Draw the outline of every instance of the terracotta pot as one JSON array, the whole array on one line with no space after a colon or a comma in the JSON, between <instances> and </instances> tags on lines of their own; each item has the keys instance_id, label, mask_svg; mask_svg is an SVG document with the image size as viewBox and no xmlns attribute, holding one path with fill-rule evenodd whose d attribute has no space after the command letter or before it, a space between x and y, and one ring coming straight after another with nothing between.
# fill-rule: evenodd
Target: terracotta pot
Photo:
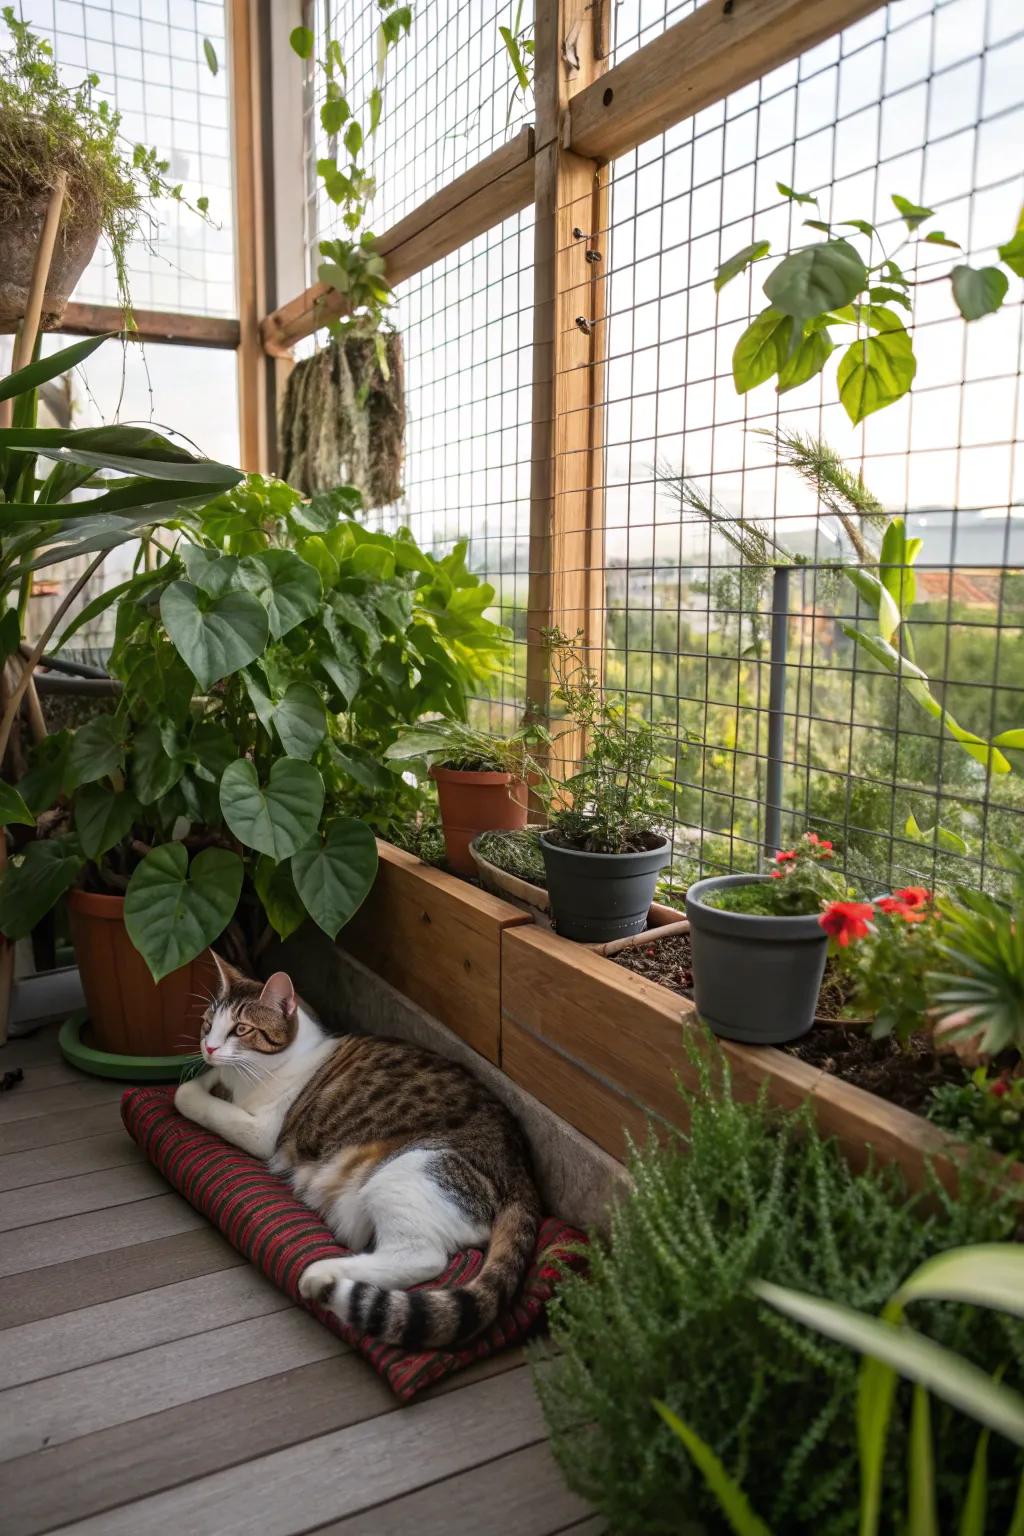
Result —
<instances>
[{"instance_id":1,"label":"terracotta pot","mask_svg":"<svg viewBox=\"0 0 1024 1536\"><path fill-rule=\"evenodd\" d=\"M68 901L70 925L89 1016L89 1044L101 1050L122 1055L153 1056L194 1053L206 997L217 988L217 973L209 950L155 984L141 955L133 946L124 923L124 898L71 890Z\"/></svg>"},{"instance_id":2,"label":"terracotta pot","mask_svg":"<svg viewBox=\"0 0 1024 1536\"><path fill-rule=\"evenodd\" d=\"M478 872L469 845L481 832L495 830L522 830L527 823L528 785L510 773L455 770L434 765L429 770L436 783L449 865L457 873L474 878Z\"/></svg>"},{"instance_id":3,"label":"terracotta pot","mask_svg":"<svg viewBox=\"0 0 1024 1536\"><path fill-rule=\"evenodd\" d=\"M15 219L0 220L0 331L13 332L25 314L34 261L41 237L48 201L44 195L24 205ZM96 248L100 232L99 225L61 224L43 299L42 325L48 329L58 324L71 295Z\"/></svg>"}]
</instances>

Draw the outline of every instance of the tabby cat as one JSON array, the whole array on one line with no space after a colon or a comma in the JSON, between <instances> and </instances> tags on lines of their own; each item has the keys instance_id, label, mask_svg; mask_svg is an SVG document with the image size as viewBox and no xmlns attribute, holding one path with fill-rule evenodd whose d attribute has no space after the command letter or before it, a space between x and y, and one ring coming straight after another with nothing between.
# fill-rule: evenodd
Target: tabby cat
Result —
<instances>
[{"instance_id":1,"label":"tabby cat","mask_svg":"<svg viewBox=\"0 0 1024 1536\"><path fill-rule=\"evenodd\" d=\"M462 1067L432 1052L398 1040L364 1036L331 1037L296 994L290 978L280 971L263 984L245 977L215 956L221 984L202 1021L200 1054L213 1069L180 1085L174 1099L179 1112L252 1155L265 1159L323 1219L342 1245L356 1250L351 1256L316 1261L300 1276L299 1291L362 1332L405 1348L460 1346L494 1321L517 1288L534 1246L540 1208L524 1139L512 1115ZM459 1289L408 1292L404 1289L442 1273L452 1252L490 1242L480 1274Z\"/></svg>"}]
</instances>

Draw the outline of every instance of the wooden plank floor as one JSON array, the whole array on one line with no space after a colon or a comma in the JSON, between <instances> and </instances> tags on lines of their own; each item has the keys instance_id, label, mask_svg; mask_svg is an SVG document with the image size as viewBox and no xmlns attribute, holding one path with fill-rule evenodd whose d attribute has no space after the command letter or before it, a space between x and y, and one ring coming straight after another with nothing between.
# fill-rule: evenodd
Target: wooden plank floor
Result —
<instances>
[{"instance_id":1,"label":"wooden plank floor","mask_svg":"<svg viewBox=\"0 0 1024 1536\"><path fill-rule=\"evenodd\" d=\"M119 1086L80 1076L60 1061L54 1030L0 1048L0 1071L22 1066L25 1081L0 1097L0 1527L6 1536L56 1531L103 1536L291 1536L311 1532L344 1536L527 1536L597 1536L601 1526L565 1488L548 1449L529 1373L519 1350L482 1362L402 1408L365 1362L273 1288L148 1166L119 1122Z\"/></svg>"}]
</instances>

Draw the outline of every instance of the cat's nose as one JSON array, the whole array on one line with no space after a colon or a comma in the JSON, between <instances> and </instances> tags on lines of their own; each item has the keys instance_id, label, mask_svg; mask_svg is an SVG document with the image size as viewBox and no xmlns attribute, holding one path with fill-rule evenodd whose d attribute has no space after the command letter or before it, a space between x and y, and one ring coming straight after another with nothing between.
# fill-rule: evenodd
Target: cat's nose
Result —
<instances>
[{"instance_id":1,"label":"cat's nose","mask_svg":"<svg viewBox=\"0 0 1024 1536\"><path fill-rule=\"evenodd\" d=\"M213 1056L219 1048L218 1046L209 1044L204 1047L208 1056Z\"/></svg>"}]
</instances>

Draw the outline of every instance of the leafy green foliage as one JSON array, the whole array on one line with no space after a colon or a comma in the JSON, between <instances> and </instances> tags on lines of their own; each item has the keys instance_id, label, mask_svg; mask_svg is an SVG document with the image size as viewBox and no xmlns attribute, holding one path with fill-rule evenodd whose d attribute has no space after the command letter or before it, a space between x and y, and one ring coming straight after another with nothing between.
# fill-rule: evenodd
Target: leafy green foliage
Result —
<instances>
[{"instance_id":1,"label":"leafy green foliage","mask_svg":"<svg viewBox=\"0 0 1024 1536\"><path fill-rule=\"evenodd\" d=\"M442 718L435 720L427 720L401 730L396 740L386 751L385 758L393 762L421 762L456 770L511 773L519 780L545 780L547 775L529 749L550 743L549 733L541 726L529 723L506 736L478 730L458 719Z\"/></svg>"},{"instance_id":2,"label":"leafy green foliage","mask_svg":"<svg viewBox=\"0 0 1024 1536\"><path fill-rule=\"evenodd\" d=\"M1024 1077L979 1066L964 1083L944 1083L934 1089L926 1112L931 1121L968 1142L979 1142L998 1154L1011 1156L1018 1161L1024 1161Z\"/></svg>"},{"instance_id":3,"label":"leafy green foliage","mask_svg":"<svg viewBox=\"0 0 1024 1536\"><path fill-rule=\"evenodd\" d=\"M476 841L476 847L480 855L497 868L529 883L543 887L547 884L546 871L537 828L527 828L522 830L503 831L499 830L483 832Z\"/></svg>"},{"instance_id":4,"label":"leafy green foliage","mask_svg":"<svg viewBox=\"0 0 1024 1536\"><path fill-rule=\"evenodd\" d=\"M556 628L543 631L554 679L553 699L564 711L570 731L583 733L586 747L583 765L564 782L569 800L553 795L549 811L549 827L554 841L584 852L623 853L657 846L656 825L670 819L674 777L669 777L664 765L670 764L673 775L684 748L662 737L650 724L631 718L624 707L603 695L596 677L579 652L576 642Z\"/></svg>"},{"instance_id":5,"label":"leafy green foliage","mask_svg":"<svg viewBox=\"0 0 1024 1536\"><path fill-rule=\"evenodd\" d=\"M992 1056L1010 1048L1024 1056L1024 858L1018 853L1003 856L1012 876L1012 889L1006 898L962 887L938 903L941 919L939 951L930 984L940 1019L962 1018L965 1032L981 1035L981 1048Z\"/></svg>"},{"instance_id":6,"label":"leafy green foliage","mask_svg":"<svg viewBox=\"0 0 1024 1536\"><path fill-rule=\"evenodd\" d=\"M0 889L0 929L10 940L26 937L45 914L71 886L82 871L84 859L74 839L65 836L49 840L29 842L23 853L16 854L8 864Z\"/></svg>"},{"instance_id":7,"label":"leafy green foliage","mask_svg":"<svg viewBox=\"0 0 1024 1536\"><path fill-rule=\"evenodd\" d=\"M317 770L308 762L285 757L273 761L267 785L260 784L255 765L248 759L240 759L226 767L220 782L221 809L228 828L245 845L269 856L278 862L291 856L315 834L322 812L324 796L323 782Z\"/></svg>"},{"instance_id":8,"label":"leafy green foliage","mask_svg":"<svg viewBox=\"0 0 1024 1536\"><path fill-rule=\"evenodd\" d=\"M877 1040L891 1035L902 1042L922 1027L928 1016L930 999L926 974L938 962L940 930L928 891L920 887L905 888L875 903L869 934L836 950L833 959L850 986L850 1009L854 1016L873 1018L872 1034Z\"/></svg>"},{"instance_id":9,"label":"leafy green foliage","mask_svg":"<svg viewBox=\"0 0 1024 1536\"><path fill-rule=\"evenodd\" d=\"M368 892L377 866L376 845L370 828L355 818L337 818L327 824L323 838L318 836L293 857L291 867L296 890L313 920L333 939L341 927L356 910Z\"/></svg>"},{"instance_id":10,"label":"leafy green foliage","mask_svg":"<svg viewBox=\"0 0 1024 1536\"><path fill-rule=\"evenodd\" d=\"M533 88L533 74L535 47L534 26L532 21L524 23L522 19L524 5L523 0L519 0L510 26L499 26L498 30L515 78L515 85L510 95L506 122L510 121L517 99L521 96L525 103Z\"/></svg>"},{"instance_id":11,"label":"leafy green foliage","mask_svg":"<svg viewBox=\"0 0 1024 1536\"><path fill-rule=\"evenodd\" d=\"M188 852L180 842L169 842L151 850L135 869L125 897L125 923L132 942L146 960L156 982L188 962L219 937L233 917L242 889L244 867L238 855L225 848L207 848L189 861Z\"/></svg>"},{"instance_id":12,"label":"leafy green foliage","mask_svg":"<svg viewBox=\"0 0 1024 1536\"><path fill-rule=\"evenodd\" d=\"M149 203L165 197L184 203L181 186L167 180L169 165L155 149L127 143L120 135L121 115L94 94L101 80L91 73L74 88L65 85L57 69L50 44L33 33L9 4L1 12L9 43L0 56L0 201L9 213L47 194L62 170L67 176L62 228L101 228L111 248L122 305L128 313L127 248L135 238L145 234ZM216 57L208 40L204 45L212 72L216 74ZM198 202L196 211L206 214L206 198Z\"/></svg>"},{"instance_id":13,"label":"leafy green foliage","mask_svg":"<svg viewBox=\"0 0 1024 1536\"><path fill-rule=\"evenodd\" d=\"M830 867L834 852L830 842L821 842L814 832L804 834L793 849L780 851L775 858L775 866L765 879L743 884L731 885L709 893L702 904L721 910L763 916L797 916L818 914L827 902L845 900L850 894L850 888L844 878Z\"/></svg>"},{"instance_id":14,"label":"leafy green foliage","mask_svg":"<svg viewBox=\"0 0 1024 1536\"><path fill-rule=\"evenodd\" d=\"M821 219L807 219L804 224L827 237L788 252L769 273L762 286L771 307L757 315L738 339L733 356L734 383L741 395L774 377L779 394L819 376L835 348L831 327L854 326L858 333L839 361L837 380L840 401L854 425L905 396L914 381L917 365L910 334L893 304L913 315L915 283L894 260L902 245L887 254L874 225L865 219L844 219L839 227L852 230L868 242L866 255ZM1010 286L1000 267L973 268L961 262L949 271L953 299L965 320L974 321L1000 309ZM918 237L918 230L934 216L933 211L896 194L891 198L908 231L904 244L915 236L921 245L961 248L940 230ZM716 293L752 264L767 257L769 242L756 240L720 265L715 281ZM1016 234L998 253L1011 271L1024 277L1024 213ZM799 204L816 204L817 198L777 183L780 195Z\"/></svg>"},{"instance_id":15,"label":"leafy green foliage","mask_svg":"<svg viewBox=\"0 0 1024 1536\"><path fill-rule=\"evenodd\" d=\"M858 1528L857 1361L848 1349L809 1333L752 1296L751 1283L760 1279L834 1300L862 1312L878 1312L919 1262L957 1244L1007 1241L1017 1222L1012 1197L995 1194L967 1174L956 1202L936 1187L930 1203L911 1200L891 1168L852 1174L836 1146L821 1139L808 1112L782 1113L734 1102L717 1052L681 1108L689 1129L632 1156L633 1192L613 1213L610 1238L591 1244L589 1277L567 1277L551 1310L551 1334L559 1354L537 1367L537 1385L556 1457L568 1481L621 1536L673 1536L687 1525L720 1530L719 1503L651 1402L657 1398L701 1439L768 1525L791 1536L845 1536ZM990 1375L1005 1364L1007 1386L1021 1384L1024 1330L1009 1319L992 1320L961 1304L923 1299L914 1317L937 1344L954 1349ZM954 1415L943 1413L934 1425L941 1519L961 1507L971 1474L974 1444ZM991 1529L1004 1529L1017 1491L1010 1448L993 1439L988 1471ZM881 1481L887 1501L902 1501L909 1398L900 1386Z\"/></svg>"}]
</instances>

